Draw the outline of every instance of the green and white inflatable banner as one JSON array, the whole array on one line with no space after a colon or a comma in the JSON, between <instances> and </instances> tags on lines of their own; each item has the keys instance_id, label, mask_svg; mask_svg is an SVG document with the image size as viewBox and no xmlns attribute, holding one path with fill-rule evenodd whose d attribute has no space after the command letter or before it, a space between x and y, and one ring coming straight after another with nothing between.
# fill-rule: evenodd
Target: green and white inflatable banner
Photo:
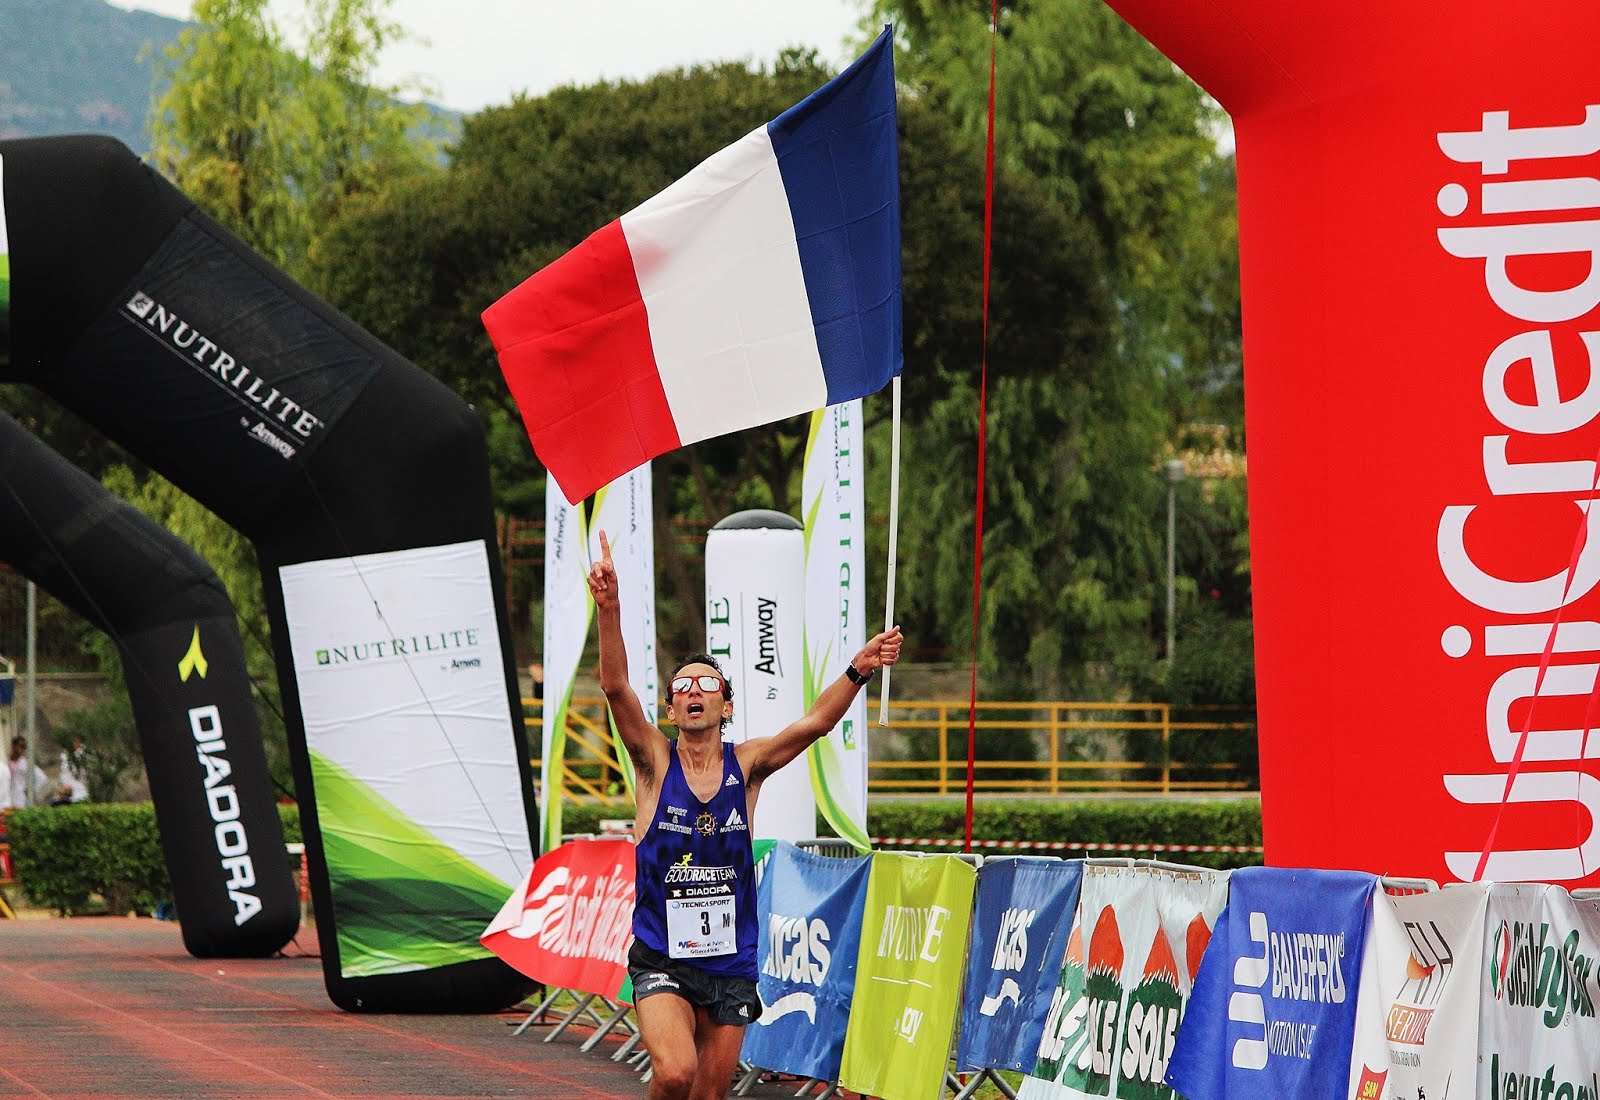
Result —
<instances>
[{"instance_id":1,"label":"green and white inflatable banner","mask_svg":"<svg viewBox=\"0 0 1600 1100\"><path fill-rule=\"evenodd\" d=\"M887 1100L926 1100L941 1094L959 1003L976 876L975 868L957 857L874 853L868 883L858 959L854 1001L843 1048L840 1083L846 1089Z\"/></svg>"},{"instance_id":2,"label":"green and white inflatable banner","mask_svg":"<svg viewBox=\"0 0 1600 1100\"><path fill-rule=\"evenodd\" d=\"M1060 981L1041 1036L1038 1062L1019 1090L1019 1100L1074 1100L1115 1097L1121 1100L1171 1100L1176 1095L1163 1079L1203 953L1227 899L1228 873L1198 869L1088 866Z\"/></svg>"},{"instance_id":3,"label":"green and white inflatable banner","mask_svg":"<svg viewBox=\"0 0 1600 1100\"><path fill-rule=\"evenodd\" d=\"M0 156L0 367L9 362L10 330L9 307L10 299L10 272L9 249L4 198L4 159Z\"/></svg>"},{"instance_id":4,"label":"green and white inflatable banner","mask_svg":"<svg viewBox=\"0 0 1600 1100\"><path fill-rule=\"evenodd\" d=\"M543 641L544 687L542 705L542 735L539 808L541 852L550 852L561 844L563 781L567 718L574 682L588 634L593 604L587 585L584 549L588 536L582 505L569 504L554 480L547 477Z\"/></svg>"},{"instance_id":5,"label":"green and white inflatable banner","mask_svg":"<svg viewBox=\"0 0 1600 1100\"><path fill-rule=\"evenodd\" d=\"M859 399L813 412L802 477L805 552L804 701L808 710L826 686L843 674L846 666L865 641L865 595L862 403ZM865 852L870 846L866 817L868 759L866 693L861 692L831 735L811 745L806 759L818 807L837 834Z\"/></svg>"},{"instance_id":6,"label":"green and white inflatable banner","mask_svg":"<svg viewBox=\"0 0 1600 1100\"><path fill-rule=\"evenodd\" d=\"M652 483L652 465L648 462L599 490L594 500L589 536L591 561L600 558L598 533L606 532L617 574L624 640L631 684L650 723L657 722L659 707L659 679L655 608ZM628 799L634 799L634 766L607 711L615 753L623 773Z\"/></svg>"},{"instance_id":7,"label":"green and white inflatable banner","mask_svg":"<svg viewBox=\"0 0 1600 1100\"><path fill-rule=\"evenodd\" d=\"M488 957L477 937L532 864L487 548L481 539L462 543L300 563L279 569L337 931L340 975L347 978L394 974Z\"/></svg>"}]
</instances>

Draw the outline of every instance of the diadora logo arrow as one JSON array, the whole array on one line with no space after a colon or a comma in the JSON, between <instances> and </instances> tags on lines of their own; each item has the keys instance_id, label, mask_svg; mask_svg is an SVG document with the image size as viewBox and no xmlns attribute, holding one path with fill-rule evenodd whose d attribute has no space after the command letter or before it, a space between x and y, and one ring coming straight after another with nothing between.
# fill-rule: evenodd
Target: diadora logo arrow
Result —
<instances>
[{"instance_id":1,"label":"diadora logo arrow","mask_svg":"<svg viewBox=\"0 0 1600 1100\"><path fill-rule=\"evenodd\" d=\"M186 683L190 677L191 673L197 673L203 680L207 674L208 665L202 651L198 626L196 624L190 646L187 652L178 664L178 672L180 676L180 681Z\"/></svg>"}]
</instances>

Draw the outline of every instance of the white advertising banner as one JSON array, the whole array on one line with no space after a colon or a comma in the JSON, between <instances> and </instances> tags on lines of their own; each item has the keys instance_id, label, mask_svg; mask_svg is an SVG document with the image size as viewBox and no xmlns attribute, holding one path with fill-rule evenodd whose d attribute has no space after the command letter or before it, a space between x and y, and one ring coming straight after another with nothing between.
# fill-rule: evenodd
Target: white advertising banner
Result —
<instances>
[{"instance_id":1,"label":"white advertising banner","mask_svg":"<svg viewBox=\"0 0 1600 1100\"><path fill-rule=\"evenodd\" d=\"M862 404L860 399L813 412L802 478L802 506L805 522L804 704L809 708L825 687L838 678L865 641L865 593ZM836 729L808 749L807 760L817 806L837 833L863 850L871 848L866 826L868 762L866 692L860 692Z\"/></svg>"},{"instance_id":2,"label":"white advertising banner","mask_svg":"<svg viewBox=\"0 0 1600 1100\"><path fill-rule=\"evenodd\" d=\"M599 491L594 500L593 518L590 524L590 560L600 558L598 532L606 532L616 571L630 681L648 719L653 725L658 720L659 682L655 608L652 487L651 464L647 462ZM634 794L633 764L616 730L614 720L610 720L613 743L631 801Z\"/></svg>"},{"instance_id":3,"label":"white advertising banner","mask_svg":"<svg viewBox=\"0 0 1600 1100\"><path fill-rule=\"evenodd\" d=\"M1482 967L1488 884L1456 884L1445 889L1399 896L1375 893L1372 922L1363 958L1350 1075L1350 1100L1414 1100L1419 1096L1445 1096L1469 1092L1478 1075L1479 977Z\"/></svg>"},{"instance_id":4,"label":"white advertising banner","mask_svg":"<svg viewBox=\"0 0 1600 1100\"><path fill-rule=\"evenodd\" d=\"M481 539L464 543L294 564L280 570L290 641L335 909L358 905L356 889L373 879L386 883L386 905L393 917L468 921L472 914L432 913L428 882L448 884L467 908L492 895L486 920L532 863L487 551ZM341 969L346 976L406 970L424 962L407 958L404 946L373 940L341 945Z\"/></svg>"},{"instance_id":5,"label":"white advertising banner","mask_svg":"<svg viewBox=\"0 0 1600 1100\"><path fill-rule=\"evenodd\" d=\"M588 536L582 506L569 504L554 480L547 477L543 638L542 743L540 777L540 848L547 853L560 845L567 713L577 672L587 638L593 605L585 577L586 569L583 548Z\"/></svg>"},{"instance_id":6,"label":"white advertising banner","mask_svg":"<svg viewBox=\"0 0 1600 1100\"><path fill-rule=\"evenodd\" d=\"M799 523L779 512L740 513L713 528L706 541L707 649L722 665L734 685L734 713L723 738L738 744L750 738L774 735L805 713L802 659L804 600L804 542ZM765 780L753 825L755 836L796 841L816 838L815 803L808 770L797 761ZM767 521L777 526L754 526Z\"/></svg>"},{"instance_id":7,"label":"white advertising banner","mask_svg":"<svg viewBox=\"0 0 1600 1100\"><path fill-rule=\"evenodd\" d=\"M1562 888L1546 885L1494 883L1489 889L1484 956L1479 969L1480 1022L1476 1096L1489 1099L1532 1098L1575 1100L1600 1097L1600 1022L1595 1015L1600 986L1595 963L1600 946L1600 900L1575 900Z\"/></svg>"},{"instance_id":8,"label":"white advertising banner","mask_svg":"<svg viewBox=\"0 0 1600 1100\"><path fill-rule=\"evenodd\" d=\"M1076 921L1068 946L1060 984L1045 1023L1036 1067L1022 1082L1021 1100L1056 1100L1118 1097L1127 1100L1169 1100L1176 1095L1163 1079L1200 962L1228 895L1227 872L1156 867L1112 867L1092 865L1085 868Z\"/></svg>"}]
</instances>

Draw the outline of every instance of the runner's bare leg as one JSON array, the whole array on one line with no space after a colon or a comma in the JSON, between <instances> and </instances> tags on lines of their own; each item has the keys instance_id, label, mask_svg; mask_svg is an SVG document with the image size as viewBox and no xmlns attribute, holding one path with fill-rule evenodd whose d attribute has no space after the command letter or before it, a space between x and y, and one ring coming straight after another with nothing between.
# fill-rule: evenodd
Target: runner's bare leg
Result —
<instances>
[{"instance_id":1,"label":"runner's bare leg","mask_svg":"<svg viewBox=\"0 0 1600 1100\"><path fill-rule=\"evenodd\" d=\"M648 1100L686 1100L695 1081L697 1057L696 1044L697 1018L703 1010L698 1010L683 998L670 993L658 993L638 1001L636 1012L644 1042L651 1059L651 1079L648 1092Z\"/></svg>"},{"instance_id":2,"label":"runner's bare leg","mask_svg":"<svg viewBox=\"0 0 1600 1100\"><path fill-rule=\"evenodd\" d=\"M695 1045L699 1053L699 1062L695 1075L690 1100L725 1100L730 1091L744 1032L743 1025L722 1025L711 1020L705 1007L696 1007Z\"/></svg>"}]
</instances>

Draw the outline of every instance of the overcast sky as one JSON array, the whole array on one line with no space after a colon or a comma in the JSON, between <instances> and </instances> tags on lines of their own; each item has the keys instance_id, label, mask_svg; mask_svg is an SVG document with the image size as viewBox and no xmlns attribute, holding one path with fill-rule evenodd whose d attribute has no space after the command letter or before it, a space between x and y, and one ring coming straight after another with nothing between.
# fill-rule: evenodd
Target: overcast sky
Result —
<instances>
[{"instance_id":1,"label":"overcast sky","mask_svg":"<svg viewBox=\"0 0 1600 1100\"><path fill-rule=\"evenodd\" d=\"M665 69L716 60L771 62L786 45L815 46L825 64L839 69L854 56L844 43L852 37L869 0L596 0L556 3L549 0L393 0L388 14L415 38L386 50L378 75L385 84L420 79L433 87L428 98L448 108L468 112L509 101L516 91L537 95L565 83L587 84L602 79L640 78ZM187 19L191 0L110 0L117 5ZM280 24L290 31L300 26L305 8L303 0L271 0Z\"/></svg>"}]
</instances>

